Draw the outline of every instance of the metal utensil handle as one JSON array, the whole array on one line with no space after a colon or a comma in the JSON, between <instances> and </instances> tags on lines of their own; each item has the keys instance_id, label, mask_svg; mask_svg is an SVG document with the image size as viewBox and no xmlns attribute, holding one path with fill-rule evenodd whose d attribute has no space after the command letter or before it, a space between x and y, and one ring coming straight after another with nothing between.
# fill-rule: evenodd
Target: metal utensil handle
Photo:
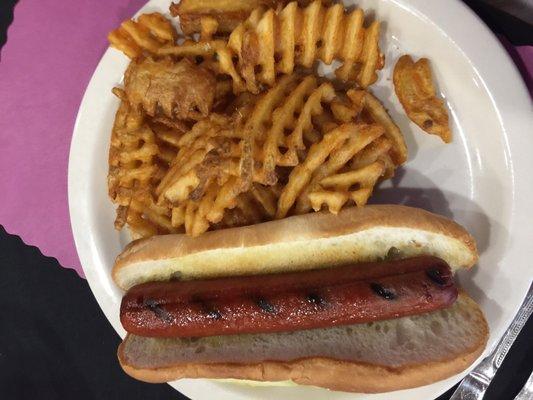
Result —
<instances>
[{"instance_id":1,"label":"metal utensil handle","mask_svg":"<svg viewBox=\"0 0 533 400\"><path fill-rule=\"evenodd\" d=\"M495 368L498 369L501 365L514 341L532 313L533 309L533 283L532 283L526 296L519 310L508 329L500 340L495 348L488 357L492 362Z\"/></svg>"}]
</instances>

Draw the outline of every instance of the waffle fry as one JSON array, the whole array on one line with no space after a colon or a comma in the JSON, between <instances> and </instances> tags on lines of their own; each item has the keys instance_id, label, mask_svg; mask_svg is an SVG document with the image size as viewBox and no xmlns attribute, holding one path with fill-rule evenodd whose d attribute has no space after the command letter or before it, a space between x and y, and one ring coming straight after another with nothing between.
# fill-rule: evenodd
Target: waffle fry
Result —
<instances>
[{"instance_id":1,"label":"waffle fry","mask_svg":"<svg viewBox=\"0 0 533 400\"><path fill-rule=\"evenodd\" d=\"M233 81L233 89L235 93L246 91L259 94L263 85L274 86L278 74L292 74L297 66L309 68L319 59L328 65L337 60L343 63L336 73L339 78L348 81L356 81L361 87L365 88L377 80L377 71L383 67L384 58L379 49L379 22L375 21L366 30L364 26L364 14L362 10L346 11L341 4L324 5L321 0L316 0L303 7L299 7L297 2L291 2L281 10L257 8L252 11L247 19L238 25L231 33L227 41L217 40L202 42L187 41L179 45L170 45L159 48L156 52L161 55L171 55L176 57L199 56L216 61L215 69L218 73L229 75Z\"/></svg>"},{"instance_id":2,"label":"waffle fry","mask_svg":"<svg viewBox=\"0 0 533 400\"><path fill-rule=\"evenodd\" d=\"M335 92L331 84L325 83L318 87L316 79L312 76L308 76L294 89L282 104L272 112L272 125L265 134L266 138L262 147L263 163L262 167L258 173L262 183L269 185L275 184L277 180L274 169L278 166L294 166L298 164L298 150L305 150L304 139L304 134L312 129L312 117L323 112L322 102L329 103L335 96ZM279 150L283 147L283 153Z\"/></svg>"},{"instance_id":3,"label":"waffle fry","mask_svg":"<svg viewBox=\"0 0 533 400\"><path fill-rule=\"evenodd\" d=\"M365 205L369 198L378 179L382 176L385 171L385 164L379 161L377 161L369 165L356 170L330 176L323 179L318 183L327 190L318 190L309 193L309 197L312 207L315 211L319 211L325 203L331 213L337 214L344 205L351 199L359 207ZM358 187L355 189L349 189L354 186ZM335 190L328 190L331 188Z\"/></svg>"},{"instance_id":4,"label":"waffle fry","mask_svg":"<svg viewBox=\"0 0 533 400\"><path fill-rule=\"evenodd\" d=\"M214 75L203 67L197 66L188 59L184 59L178 62L174 62L169 57L156 60L149 58L133 60L126 71L124 79L124 89L128 100L132 106L142 110L151 117L161 115L171 120L175 119L182 120L189 119L198 120L208 115L214 103L216 87L216 81Z\"/></svg>"},{"instance_id":5,"label":"waffle fry","mask_svg":"<svg viewBox=\"0 0 533 400\"><path fill-rule=\"evenodd\" d=\"M129 205L133 192L140 186L150 185L153 178L157 171L157 166L155 161L158 151L153 132L143 123L142 115L135 113L127 102L122 102L116 114L115 122L112 132L109 160L108 189L111 199L118 204L124 206Z\"/></svg>"},{"instance_id":6,"label":"waffle fry","mask_svg":"<svg viewBox=\"0 0 533 400\"><path fill-rule=\"evenodd\" d=\"M228 209L234 208L237 204L237 196L241 193L240 184L237 177L231 177L219 190L213 203L212 207L206 217L208 221L213 223L217 223L221 221L223 217L225 209L230 208Z\"/></svg>"},{"instance_id":7,"label":"waffle fry","mask_svg":"<svg viewBox=\"0 0 533 400\"><path fill-rule=\"evenodd\" d=\"M164 233L180 231L173 229L171 222L171 213L169 209L156 204L150 192L164 175L168 166L168 161L178 152L173 144L175 139L181 132L167 128L163 131L160 126L156 131L149 127L142 114L138 112L123 100L116 114L115 123L113 128L109 158L108 188L110 197L118 206L115 226L120 230L126 223L135 235L141 237ZM119 89L114 92L124 98L125 94Z\"/></svg>"},{"instance_id":8,"label":"waffle fry","mask_svg":"<svg viewBox=\"0 0 533 400\"><path fill-rule=\"evenodd\" d=\"M431 78L432 74L428 59L422 58L415 63L409 55L403 55L398 61L394 69L393 78L395 91L408 117L426 132L438 136L446 143L451 142L452 138L447 111L443 101L436 96L436 89Z\"/></svg>"},{"instance_id":9,"label":"waffle fry","mask_svg":"<svg viewBox=\"0 0 533 400\"><path fill-rule=\"evenodd\" d=\"M278 4L286 3L286 1L278 0L181 0L180 2L171 4L170 9L171 15L179 17L181 29L185 34L190 35L201 31L201 23L203 18L208 17L213 18L219 24L218 33L229 33L241 22L245 20L254 9L261 7L274 7Z\"/></svg>"},{"instance_id":10,"label":"waffle fry","mask_svg":"<svg viewBox=\"0 0 533 400\"><path fill-rule=\"evenodd\" d=\"M320 83L316 77L291 74L281 77L279 83L259 96L247 94L239 95L228 108L231 114L210 114L185 132L167 116L154 118L124 101L123 105L129 114L117 114L117 124L128 124L131 130L147 131L151 135L141 142L143 146L154 144L151 165L158 167L150 172L148 183L142 183L143 191L135 192L119 211L122 221L139 235L148 235L183 231L195 237L210 229L246 225L306 212L326 206L334 213L352 202L360 206L365 204L378 180L392 176L397 165L393 160L395 146L401 150L405 145L400 132L390 128L391 120L381 104L370 94L361 90L349 90L345 96L336 92L330 82ZM137 156L135 147L122 158L127 161ZM127 100L126 94L119 90L116 94Z\"/></svg>"},{"instance_id":11,"label":"waffle fry","mask_svg":"<svg viewBox=\"0 0 533 400\"><path fill-rule=\"evenodd\" d=\"M355 124L345 124L336 128L325 134L321 141L312 145L309 150L306 159L292 170L287 184L282 191L278 203L278 208L276 214L276 219L284 218L288 213L298 196L311 179L313 173L328 157L333 151L337 148L355 131Z\"/></svg>"},{"instance_id":12,"label":"waffle fry","mask_svg":"<svg viewBox=\"0 0 533 400\"><path fill-rule=\"evenodd\" d=\"M361 124L354 126L353 133L342 147L340 147L332 153L327 161L317 168L313 175L311 180L307 186L299 196L295 208L295 214L302 214L308 212L313 208L310 193L317 192L320 188L320 182L327 177L336 173L352 161L369 146L380 139L384 133L383 127L377 124L367 125ZM352 163L351 169L358 169ZM347 201L346 199L343 204Z\"/></svg>"},{"instance_id":13,"label":"waffle fry","mask_svg":"<svg viewBox=\"0 0 533 400\"><path fill-rule=\"evenodd\" d=\"M320 0L315 0L304 8L299 8L296 2L289 3L286 7L276 13L273 9L264 11L254 10L246 21L240 24L230 35L227 46L238 58L238 70L246 82L246 89L256 94L260 89L260 84L274 85L276 73L291 74L297 64L309 69L317 59L330 64L335 60L343 61L343 65L337 74L340 79L357 81L362 87L366 87L377 80L376 70L383 68L383 56L379 50L379 22L375 22L366 30L363 25L365 15L359 8L347 13L340 3L325 7Z\"/></svg>"},{"instance_id":14,"label":"waffle fry","mask_svg":"<svg viewBox=\"0 0 533 400\"><path fill-rule=\"evenodd\" d=\"M155 54L160 47L174 44L177 39L177 33L169 20L159 13L153 13L149 14L143 14L138 17L137 21L129 20L123 22L120 27L109 33L108 40L111 46L121 51L130 58L134 59L146 53L151 54Z\"/></svg>"},{"instance_id":15,"label":"waffle fry","mask_svg":"<svg viewBox=\"0 0 533 400\"><path fill-rule=\"evenodd\" d=\"M368 89L377 79L385 61L379 47L380 21L365 22L365 13L359 8L345 9L342 3L318 0L184 0L170 6L171 14L179 17L183 31L190 36L180 38L169 20L159 13L146 14L124 22L108 36L112 46L122 51L133 60L125 74L125 88L112 90L121 101L115 119L110 146L108 183L109 195L117 207L116 227L129 226L135 238L181 231L195 237L209 230L246 225L324 209L336 214L344 207L365 205L379 181L393 177L397 167L407 160L407 148L403 135L382 104ZM415 63L408 55L400 58L394 70L395 90L408 116L423 129L449 142L451 138L446 108L436 96L428 61L424 58ZM314 75L308 71L316 68L317 61L336 66L336 83Z\"/></svg>"},{"instance_id":16,"label":"waffle fry","mask_svg":"<svg viewBox=\"0 0 533 400\"><path fill-rule=\"evenodd\" d=\"M391 118L384 107L378 99L370 93L368 92L365 94L363 110L369 114L372 120L384 127L385 131L385 135L392 145L391 150L391 158L395 165L402 165L407 159L408 154L405 140L400 130ZM348 92L348 96L350 96L350 92Z\"/></svg>"}]
</instances>

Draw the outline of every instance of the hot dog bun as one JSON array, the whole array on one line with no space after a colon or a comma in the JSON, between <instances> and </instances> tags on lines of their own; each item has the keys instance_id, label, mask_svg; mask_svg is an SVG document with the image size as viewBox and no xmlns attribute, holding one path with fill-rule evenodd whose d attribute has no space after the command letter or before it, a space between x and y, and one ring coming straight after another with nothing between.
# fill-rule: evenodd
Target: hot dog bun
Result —
<instances>
[{"instance_id":1,"label":"hot dog bun","mask_svg":"<svg viewBox=\"0 0 533 400\"><path fill-rule=\"evenodd\" d=\"M482 313L476 303L462 292L457 301L449 308L425 314L372 323L285 333L219 336L194 339L173 339L150 338L128 335L117 351L122 368L134 378L149 382L166 382L182 378L229 378L262 381L282 381L291 380L299 384L319 386L335 390L372 393L404 389L424 385L453 375L463 370L473 363L482 352L487 342L488 328Z\"/></svg>"},{"instance_id":2,"label":"hot dog bun","mask_svg":"<svg viewBox=\"0 0 533 400\"><path fill-rule=\"evenodd\" d=\"M251 226L208 232L196 239L181 234L158 236L134 241L117 257L112 273L115 283L124 291L139 283L177 278L185 280L237 275L286 272L325 267L333 267L348 263L375 261L386 256L391 246L399 249L403 257L422 255L434 255L446 261L452 269L468 268L476 263L478 256L475 242L471 235L461 226L449 219L420 209L395 205L375 205L358 208L348 208L335 215L328 213L312 213Z\"/></svg>"}]
</instances>

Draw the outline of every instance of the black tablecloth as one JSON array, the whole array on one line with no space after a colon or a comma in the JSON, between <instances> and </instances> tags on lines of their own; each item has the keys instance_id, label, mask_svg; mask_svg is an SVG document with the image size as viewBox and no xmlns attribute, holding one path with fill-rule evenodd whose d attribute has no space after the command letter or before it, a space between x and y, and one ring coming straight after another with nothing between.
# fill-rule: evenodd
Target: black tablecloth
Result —
<instances>
[{"instance_id":1,"label":"black tablecloth","mask_svg":"<svg viewBox=\"0 0 533 400\"><path fill-rule=\"evenodd\" d=\"M102 313L85 280L81 279L74 271L62 268L55 259L43 256L37 248L25 245L17 236L8 235L0 226L0 399L170 399L186 398L164 384L154 385L137 382L123 373L118 364L115 354L120 340ZM517 340L486 396L486 400L499 400L512 399L523 385L533 366L533 321L531 319ZM501 13L485 5L480 1L467 1L495 32L503 34L514 44L533 44L533 28L517 19ZM6 30L12 20L14 0L0 0L0 48L7 39ZM438 399L445 400L451 395L453 389Z\"/></svg>"}]
</instances>

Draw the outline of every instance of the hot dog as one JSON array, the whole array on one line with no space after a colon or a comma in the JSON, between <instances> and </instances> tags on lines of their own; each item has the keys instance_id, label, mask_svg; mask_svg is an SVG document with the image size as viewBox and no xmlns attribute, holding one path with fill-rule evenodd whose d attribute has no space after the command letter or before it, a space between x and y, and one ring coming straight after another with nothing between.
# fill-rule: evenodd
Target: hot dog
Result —
<instances>
[{"instance_id":1,"label":"hot dog","mask_svg":"<svg viewBox=\"0 0 533 400\"><path fill-rule=\"evenodd\" d=\"M180 282L158 282L141 284L130 289L123 299L121 307L121 321L126 331L142 336L155 337L197 337L232 334L291 331L368 322L423 313L450 306L458 295L448 265L438 258L425 256L395 261L368 263L331 270L320 270L283 274L222 278L211 280Z\"/></svg>"},{"instance_id":2,"label":"hot dog","mask_svg":"<svg viewBox=\"0 0 533 400\"><path fill-rule=\"evenodd\" d=\"M121 322L128 334L118 353L120 362L125 371L135 378L151 382L162 382L183 378L226 378L276 381L283 380L347 391L380 392L422 385L450 376L467 367L481 354L487 339L487 326L481 310L454 282L453 271L459 268L470 268L478 258L475 242L465 229L448 219L417 209L400 206L368 206L343 210L337 215L314 213L257 225L207 233L195 239L182 235L168 235L139 240L129 245L117 259L113 269L114 282L126 291L120 309Z\"/></svg>"}]
</instances>

